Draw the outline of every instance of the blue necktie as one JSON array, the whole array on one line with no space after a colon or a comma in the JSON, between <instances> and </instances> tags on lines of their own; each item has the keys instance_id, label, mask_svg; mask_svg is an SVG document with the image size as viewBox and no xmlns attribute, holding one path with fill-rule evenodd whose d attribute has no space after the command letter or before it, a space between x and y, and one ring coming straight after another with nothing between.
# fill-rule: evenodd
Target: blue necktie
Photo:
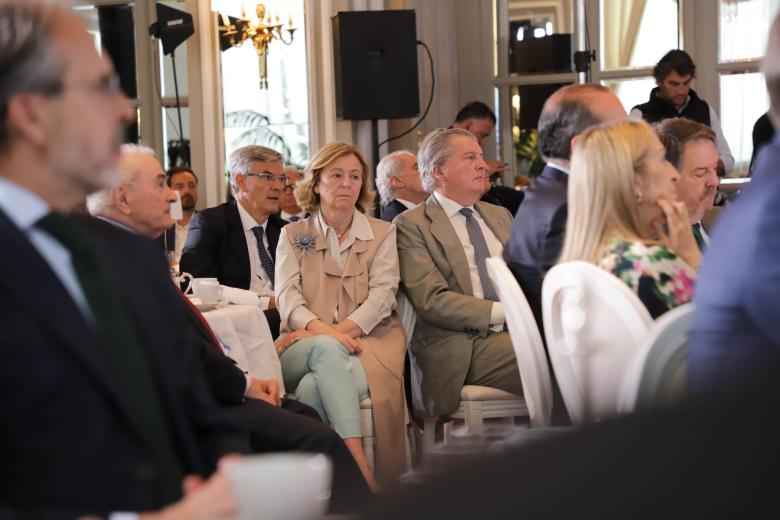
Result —
<instances>
[{"instance_id":1,"label":"blue necktie","mask_svg":"<svg viewBox=\"0 0 780 520\"><path fill-rule=\"evenodd\" d=\"M296 222L300 220L300 217L296 215L292 215L289 219L290 222Z\"/></svg>"},{"instance_id":2,"label":"blue necktie","mask_svg":"<svg viewBox=\"0 0 780 520\"><path fill-rule=\"evenodd\" d=\"M274 286L274 263L264 245L263 237L264 229L262 226L255 226L252 230L257 242L257 248L261 264L269 279L272 289Z\"/></svg>"},{"instance_id":3,"label":"blue necktie","mask_svg":"<svg viewBox=\"0 0 780 520\"><path fill-rule=\"evenodd\" d=\"M474 249L475 261L482 286L485 300L499 301L488 275L486 268L486 260L490 255L485 239L479 224L474 217L471 209L467 208L462 208L459 212L466 217L466 224L468 235Z\"/></svg>"}]
</instances>

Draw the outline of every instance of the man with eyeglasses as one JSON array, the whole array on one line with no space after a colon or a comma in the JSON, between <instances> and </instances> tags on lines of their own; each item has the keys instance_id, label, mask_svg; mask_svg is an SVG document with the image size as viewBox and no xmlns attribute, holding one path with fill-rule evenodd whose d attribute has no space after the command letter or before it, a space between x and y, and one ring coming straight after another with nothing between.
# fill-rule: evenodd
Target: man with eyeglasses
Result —
<instances>
[{"instance_id":1,"label":"man with eyeglasses","mask_svg":"<svg viewBox=\"0 0 780 520\"><path fill-rule=\"evenodd\" d=\"M280 204L280 217L288 222L296 222L304 219L310 215L307 212L301 209L298 203L294 193L297 183L303 178L303 174L294 166L289 166L285 168L284 173L287 178L287 183L282 193Z\"/></svg>"},{"instance_id":2,"label":"man with eyeglasses","mask_svg":"<svg viewBox=\"0 0 780 520\"><path fill-rule=\"evenodd\" d=\"M275 253L281 228L288 222L278 216L282 193L288 181L283 173L282 156L274 150L262 146L250 145L234 150L229 157L230 185L234 200L199 212L192 219L180 263L180 271L189 273L194 277L216 277L222 285L250 290L258 295L274 339L279 335L280 317L275 305L274 292Z\"/></svg>"},{"instance_id":3,"label":"man with eyeglasses","mask_svg":"<svg viewBox=\"0 0 780 520\"><path fill-rule=\"evenodd\" d=\"M214 404L196 357L187 351L184 334L185 314L156 244L93 218L68 215L92 192L114 184L124 128L135 118L131 103L115 85L112 65L96 53L94 41L67 3L44 0L0 0L0 245L0 314L4 331L0 346L0 426L0 518L51 518L108 517L111 512L139 512L159 510L159 514L122 515L126 518L213 518L235 515L237 507L224 472L216 470L223 454L248 452L247 435ZM163 207L147 221L152 228L165 219Z\"/></svg>"}]
</instances>

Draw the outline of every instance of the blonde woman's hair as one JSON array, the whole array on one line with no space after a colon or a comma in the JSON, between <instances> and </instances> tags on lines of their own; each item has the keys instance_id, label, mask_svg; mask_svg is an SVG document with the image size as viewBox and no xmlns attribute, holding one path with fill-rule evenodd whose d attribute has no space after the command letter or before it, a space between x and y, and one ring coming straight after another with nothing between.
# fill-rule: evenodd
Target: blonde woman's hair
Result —
<instances>
[{"instance_id":1,"label":"blonde woman's hair","mask_svg":"<svg viewBox=\"0 0 780 520\"><path fill-rule=\"evenodd\" d=\"M568 187L568 211L564 244L559 262L581 260L596 264L605 256L611 240L617 237L630 241L639 240L646 243L653 243L640 232L635 182L635 176L643 170L648 153L653 142L654 133L647 123L640 121L627 122L598 125L586 130L577 141L572 156Z\"/></svg>"},{"instance_id":2,"label":"blonde woman's hair","mask_svg":"<svg viewBox=\"0 0 780 520\"><path fill-rule=\"evenodd\" d=\"M376 195L375 191L373 191L366 161L355 146L344 142L334 142L325 145L313 156L304 168L304 178L296 184L295 196L299 206L308 213L313 213L320 208L320 196L313 190L320 180L322 171L336 160L344 156L353 155L357 158L361 165L362 173L362 181L358 198L355 204L356 208L365 213L373 208Z\"/></svg>"}]
</instances>

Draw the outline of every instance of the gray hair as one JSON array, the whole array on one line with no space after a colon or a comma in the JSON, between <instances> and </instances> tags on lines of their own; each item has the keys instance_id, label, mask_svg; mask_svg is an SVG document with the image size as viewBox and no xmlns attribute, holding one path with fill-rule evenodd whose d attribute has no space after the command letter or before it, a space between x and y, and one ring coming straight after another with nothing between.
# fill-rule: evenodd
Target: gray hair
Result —
<instances>
[{"instance_id":1,"label":"gray hair","mask_svg":"<svg viewBox=\"0 0 780 520\"><path fill-rule=\"evenodd\" d=\"M283 156L278 152L272 149L262 146L256 145L249 145L237 149L232 152L229 157L230 184L231 190L234 194L237 192L236 175L247 173L252 162L283 162Z\"/></svg>"},{"instance_id":2,"label":"gray hair","mask_svg":"<svg viewBox=\"0 0 780 520\"><path fill-rule=\"evenodd\" d=\"M453 153L450 145L451 137L456 136L465 136L477 142L477 138L465 129L453 128L446 129L440 128L429 133L425 138L418 153L418 168L420 172L421 183L425 191L429 193L433 191L436 179L433 174L434 168L436 166L442 167Z\"/></svg>"},{"instance_id":3,"label":"gray hair","mask_svg":"<svg viewBox=\"0 0 780 520\"><path fill-rule=\"evenodd\" d=\"M416 156L411 152L407 150L398 150L387 155L382 158L377 166L376 187L379 193L381 204L385 206L394 200L395 196L390 181L390 177L401 177L403 174L399 170L402 165L400 158L406 156L410 156L416 159Z\"/></svg>"},{"instance_id":4,"label":"gray hair","mask_svg":"<svg viewBox=\"0 0 780 520\"><path fill-rule=\"evenodd\" d=\"M136 173L135 169L131 167L132 162L127 159L131 156L138 154L151 156L156 158L156 152L151 148L141 144L126 143L121 145L120 150L120 158L116 177L113 185L93 193L87 197L87 209L91 216L96 216L102 214L109 207L113 204L111 195L113 190L124 184L132 184Z\"/></svg>"},{"instance_id":5,"label":"gray hair","mask_svg":"<svg viewBox=\"0 0 780 520\"><path fill-rule=\"evenodd\" d=\"M49 0L2 0L0 4L0 151L8 146L11 133L8 120L8 105L13 97L21 93L57 94L62 90L65 62L57 51L57 43L52 37L59 19L63 16L73 16L65 2Z\"/></svg>"}]
</instances>

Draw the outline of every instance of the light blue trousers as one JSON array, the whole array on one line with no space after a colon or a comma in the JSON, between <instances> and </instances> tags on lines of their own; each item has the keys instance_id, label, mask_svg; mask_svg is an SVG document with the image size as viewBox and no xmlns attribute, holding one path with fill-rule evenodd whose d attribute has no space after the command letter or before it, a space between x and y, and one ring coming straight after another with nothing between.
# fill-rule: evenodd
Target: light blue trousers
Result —
<instances>
[{"instance_id":1,"label":"light blue trousers","mask_svg":"<svg viewBox=\"0 0 780 520\"><path fill-rule=\"evenodd\" d=\"M325 423L329 423L334 430L343 438L360 437L360 401L369 397L367 378L361 362L356 356L350 354L343 345L328 335L319 335L297 341L283 352L280 357L285 388L289 391L294 388L294 397L301 402L314 408Z\"/></svg>"}]
</instances>

